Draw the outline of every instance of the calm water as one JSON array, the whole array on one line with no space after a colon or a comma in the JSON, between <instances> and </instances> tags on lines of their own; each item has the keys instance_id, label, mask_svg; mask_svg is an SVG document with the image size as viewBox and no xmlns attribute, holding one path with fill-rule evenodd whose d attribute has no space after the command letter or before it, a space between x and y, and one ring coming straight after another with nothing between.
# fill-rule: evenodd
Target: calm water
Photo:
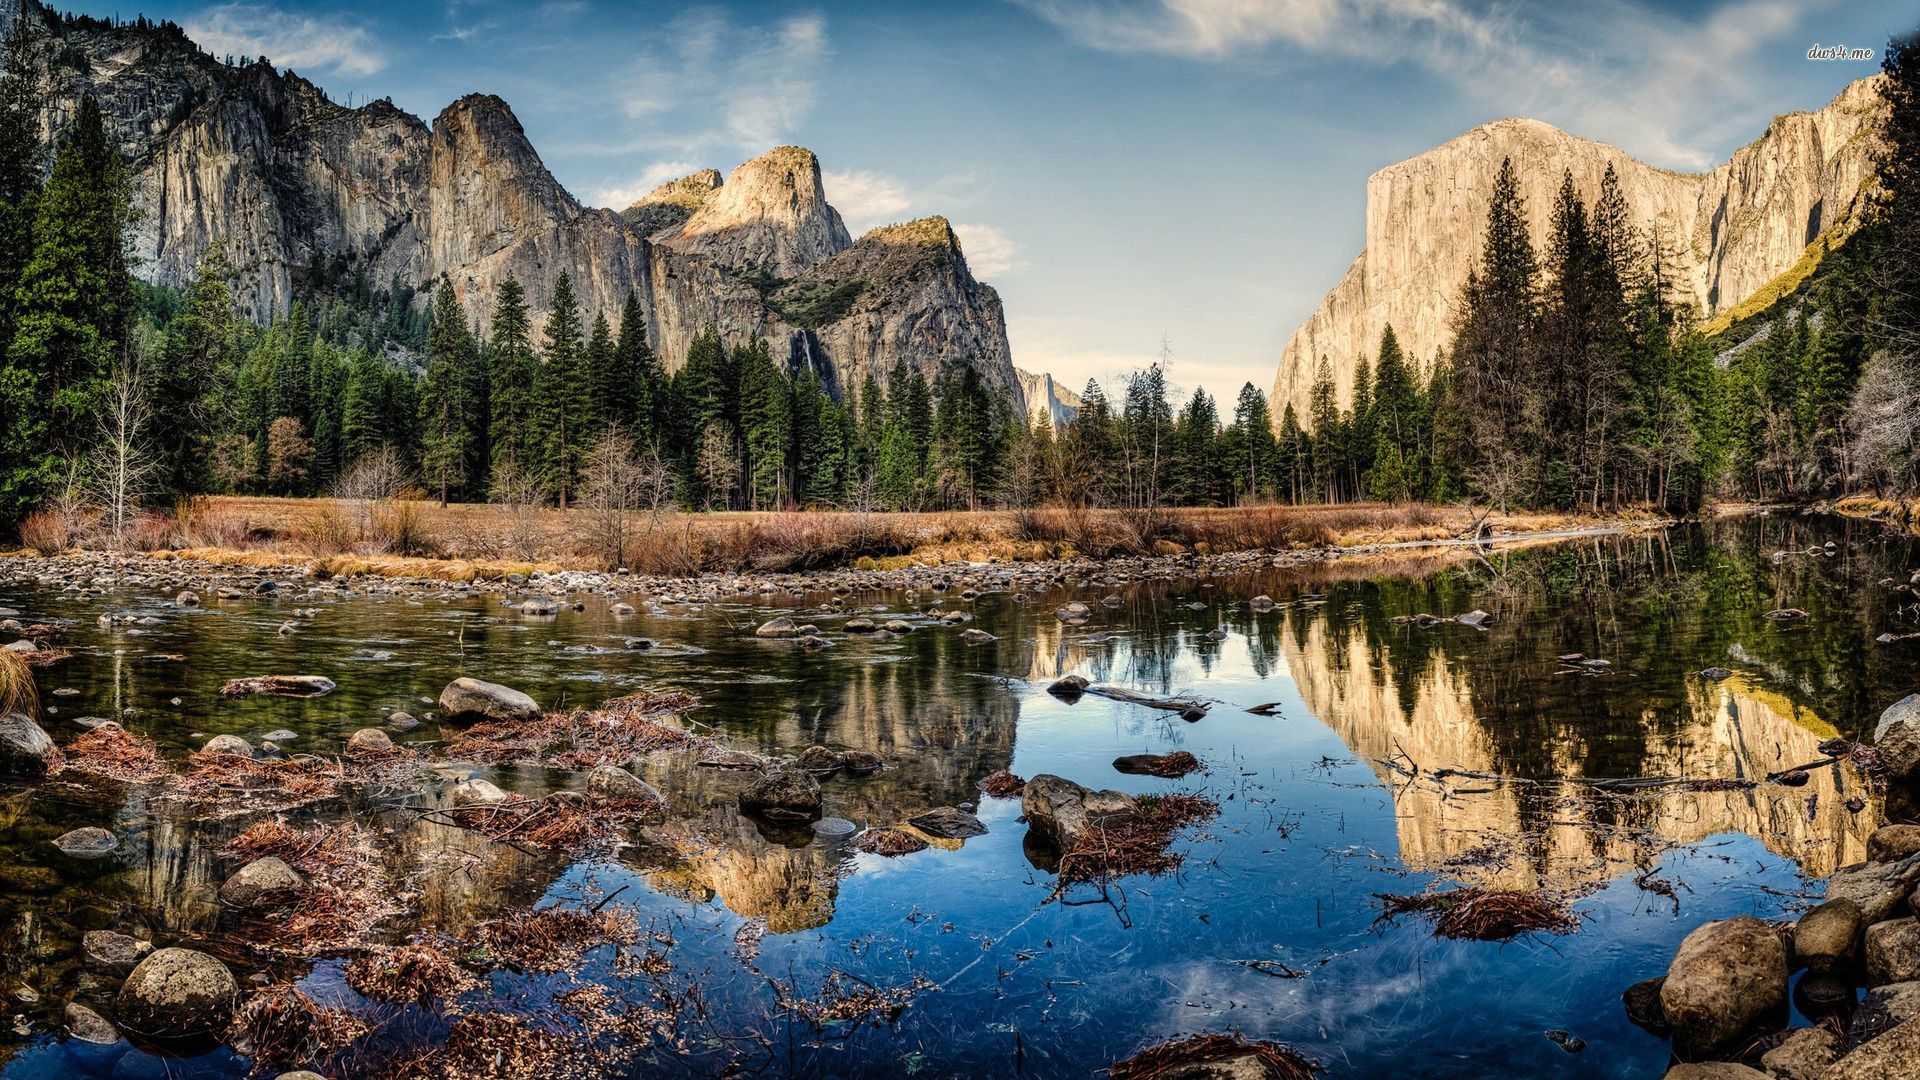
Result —
<instances>
[{"instance_id":1,"label":"calm water","mask_svg":"<svg viewBox=\"0 0 1920 1080\"><path fill-rule=\"evenodd\" d=\"M703 700L692 719L748 749L795 752L813 743L873 750L889 763L879 775L826 780L826 812L878 827L934 807L978 801L988 835L894 860L762 831L732 808L742 777L663 762L651 772L673 811L617 856L569 865L398 818L390 861L416 912L391 937L427 927L454 931L527 903L590 903L607 894L671 938L676 977L702 988L706 1006L648 1066L697 1073L736 1069L825 1076L1084 1075L1166 1036L1223 1029L1289 1042L1339 1076L1659 1076L1667 1045L1627 1024L1617 996L1628 983L1661 972L1682 935L1712 917L1791 914L1827 871L1861 858L1878 809L1853 773L1818 769L1807 787L1615 797L1578 785L1412 780L1382 761L1540 779L1642 775L1747 778L1818 758L1821 739L1867 732L1879 710L1920 683L1920 640L1876 646L1875 634L1916 628L1885 582L1920 565L1914 543L1864 525L1769 518L1482 556L1462 552L1134 587L1074 582L1017 603L1010 594L858 593L837 613L819 595L684 607L615 620L601 596L554 619L524 619L493 596L288 596L173 607L164 588L78 592L16 582L0 584L0 602L28 621L62 620L75 658L41 675L49 730L66 742L78 716L137 709L130 723L178 754L213 733L296 732L289 749L336 753L345 735L398 707L416 711L462 673L519 685L547 704L589 704L638 689L685 688ZM104 927L246 955L212 899L224 872L210 852L245 821L196 824L110 785L54 783L0 790L0 979L36 1035L0 1043L5 1077L241 1075L248 1063L223 1050L187 1062L59 1041L45 1032L70 996L106 1009L118 981L89 974L76 956L79 933ZM1017 801L981 799L976 784L998 768L1138 792L1204 791L1222 804L1218 820L1179 841L1184 871L1049 901L1054 879L1027 857ZM1438 941L1423 922L1379 923L1374 895L1457 881L1578 890L1579 933L1498 943ZM817 1030L776 1010L774 982L811 995L836 971L885 987L935 983L888 1025ZM1060 674L1148 690L1188 692L1219 703L1198 723L1090 696L1068 705L1043 691ZM225 678L292 670L330 675L340 688L324 699L219 699ZM122 852L103 863L67 861L47 841L77 824L106 824L122 835ZM1209 770L1175 782L1115 773L1115 755L1189 749ZM779 609L818 623L837 646L814 654L747 634ZM467 1005L540 1011L557 982L501 974ZM364 1007L328 963L271 969L324 1002ZM878 612L924 622L908 637L877 643L837 632L847 616ZM999 641L973 648L913 610L968 608ZM1492 629L1396 625L1394 615L1492 611ZM373 1044L434 1037L436 1018L394 1017ZM1071 597L1096 602L1092 625L1064 628L1050 613ZM533 794L578 777L511 771L500 785ZM1601 675L1567 673L1553 658L1576 651L1611 662ZM600 955L582 977L645 998ZM156 617L155 625L101 629L104 611ZM1763 613L1790 605L1812 613L1805 622L1773 623ZM1545 1038L1566 1028L1588 1044L1572 1055ZM1715 664L1736 672L1717 685L1690 674ZM1246 961L1276 961L1303 974L1281 979ZM295 607L310 607L295 635L276 633ZM1772 556L1834 540L1835 554ZM651 653L623 649L633 634L663 643ZM757 959L735 940L764 927ZM1244 603L1261 592L1281 602L1268 613ZM1673 899L1638 884L1652 877L1672 883ZM21 985L42 995L31 1008L11 996ZM1277 717L1243 709L1278 701Z\"/></svg>"}]
</instances>

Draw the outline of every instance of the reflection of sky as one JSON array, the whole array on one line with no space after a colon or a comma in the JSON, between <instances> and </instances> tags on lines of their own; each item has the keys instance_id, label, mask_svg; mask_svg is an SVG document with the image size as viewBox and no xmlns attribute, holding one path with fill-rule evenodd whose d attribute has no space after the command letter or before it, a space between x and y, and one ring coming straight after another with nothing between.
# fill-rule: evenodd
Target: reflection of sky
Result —
<instances>
[{"instance_id":1,"label":"reflection of sky","mask_svg":"<svg viewBox=\"0 0 1920 1080\"><path fill-rule=\"evenodd\" d=\"M1739 620L1672 627L1637 612L1646 595L1678 596L1677 609L1697 613L1692 567L1780 546L1781 537L1732 534L1711 551L1682 542L1652 555L1642 540L1605 550L1618 617L1600 639L1620 674L1571 684L1547 674L1565 636L1593 633L1590 611L1531 589L1525 566L1564 569L1552 554L1515 558L1499 600L1469 577L1403 582L1384 576L1318 585L1328 604L1252 615L1240 600L1261 591L1283 600L1300 585L1282 577L1146 592L1083 630L1062 630L1050 614L1064 594L1042 593L1023 606L992 592L971 605L998 643L967 649L953 627L927 626L885 643L836 632L846 614L799 606L840 643L818 654L753 639L712 620L608 619L593 600L530 633L494 600L432 601L423 607L325 603L290 641L275 632L292 600L221 602L188 612L137 596L110 601L163 619L144 636L97 629L90 606L30 589L0 589L0 604L70 615L77 655L56 678L83 691L69 713L96 710L108 689L150 708L143 721L172 746L194 731L295 730L299 747L325 750L387 705L408 705L460 671L496 677L548 701L699 682L705 703L694 717L744 743L792 752L811 740L885 739L890 767L875 777L826 780L827 812L877 827L935 805L978 798L972 784L996 767L1133 791L1204 790L1222 803L1222 816L1187 840L1181 875L1125 882L1118 911L1082 887L1050 903L1053 880L1026 860L1016 800L982 800L988 835L894 860L859 855L837 886L782 873L825 874L831 851L776 849L732 828L730 777L707 770L656 777L691 823L738 856L723 866L694 857L689 877L723 893L698 905L654 889L648 872L613 861L574 868L544 890L557 903L627 887L616 902L671 933L677 968L697 974L724 1033L756 1027L788 1047L787 1021L767 1014L770 976L811 994L836 967L892 987L919 975L943 987L916 1000L892 1030L870 1028L818 1045L804 1032L778 1068L829 1067L842 1076L1011 1072L1016 1036L1028 1072L1082 1074L1170 1034L1231 1029L1293 1043L1340 1075L1655 1076L1667 1047L1625 1023L1617 995L1630 983L1662 972L1681 936L1704 920L1737 914L1780 915L1801 885L1792 863L1744 834L1705 835L1660 857L1655 873L1679 884L1679 911L1617 869L1579 902L1580 933L1503 944L1437 941L1419 919L1376 925L1374 892L1418 892L1437 878L1401 863L1404 830L1423 804L1396 799L1339 734L1408 718L1314 713L1302 690L1326 678L1330 653L1300 649L1293 627L1338 621L1384 634L1385 651L1342 650L1348 683L1397 694L1402 683L1373 657L1400 662L1431 645L1460 678L1509 673L1502 691L1531 706L1535 688L1549 717L1591 726L1610 714L1595 703L1654 703L1698 749L1680 760L1704 766L1724 741L1722 695L1760 695L1743 680L1704 690L1684 673L1725 657L1728 634L1781 665L1789 686L1808 675L1804 657L1844 641L1853 624L1816 618L1793 639L1765 639ZM1894 550L1845 563L1762 568L1751 579L1719 573L1707 598L1738 613L1805 596L1815 613L1873 608L1863 589L1905 558ZM1220 702L1198 723L1088 694L1070 705L1043 692L1056 666L1162 692L1192 693ZM743 911L830 896L826 925L764 938L755 975L730 956ZM221 701L214 692L226 676L306 668L337 675L342 687L326 699ZM1210 770L1181 782L1117 774L1109 764L1120 753L1192 751ZM7 1077L107 1074L87 1053L38 1043L4 1068ZM1491 632L1392 627L1393 613L1497 609L1505 623ZM708 650L692 661L618 650L623 635L647 635ZM392 662L324 663L371 640L397 651ZM495 987L504 1002L538 1000L538 983L504 977ZM1559 1027L1587 1040L1586 1052L1569 1056L1542 1035ZM1278 960L1306 974L1279 980L1235 961ZM1684 568L1678 579L1633 577L1640 563ZM1898 659L1877 661L1875 680L1910 679ZM145 652L185 652L186 664L145 664ZM1252 717L1244 706L1278 701L1280 716ZM86 824L86 806L62 806L62 818ZM608 645L603 655L563 651L583 642ZM774 608L734 613L744 627ZM447 634L464 624L464 659ZM1200 636L1225 623L1224 643Z\"/></svg>"}]
</instances>

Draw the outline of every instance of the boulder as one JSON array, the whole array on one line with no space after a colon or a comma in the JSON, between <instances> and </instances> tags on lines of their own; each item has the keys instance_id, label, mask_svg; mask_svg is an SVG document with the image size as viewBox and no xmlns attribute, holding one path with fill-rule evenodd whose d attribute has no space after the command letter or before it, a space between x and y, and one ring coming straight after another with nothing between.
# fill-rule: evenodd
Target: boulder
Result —
<instances>
[{"instance_id":1,"label":"boulder","mask_svg":"<svg viewBox=\"0 0 1920 1080\"><path fill-rule=\"evenodd\" d=\"M910 819L909 824L927 835L942 839L959 840L986 834L989 830L976 816L966 811L951 807L942 807L921 814Z\"/></svg>"},{"instance_id":2,"label":"boulder","mask_svg":"<svg viewBox=\"0 0 1920 1080\"><path fill-rule=\"evenodd\" d=\"M482 778L470 778L455 785L448 793L449 803L455 807L476 806L496 806L508 801L508 795L490 781Z\"/></svg>"},{"instance_id":3,"label":"boulder","mask_svg":"<svg viewBox=\"0 0 1920 1080\"><path fill-rule=\"evenodd\" d=\"M396 748L386 731L376 728L364 728L356 731L349 737L345 749L346 753L351 756L370 755L382 755L393 752Z\"/></svg>"},{"instance_id":4,"label":"boulder","mask_svg":"<svg viewBox=\"0 0 1920 1080\"><path fill-rule=\"evenodd\" d=\"M108 830L96 827L81 827L62 834L53 841L54 846L68 856L85 859L99 858L113 853L118 847L117 837Z\"/></svg>"},{"instance_id":5,"label":"boulder","mask_svg":"<svg viewBox=\"0 0 1920 1080\"><path fill-rule=\"evenodd\" d=\"M1858 946L1864 923L1858 905L1850 899L1838 898L1820 904L1801 918L1794 928L1793 943L1796 956L1815 972L1829 972L1850 966L1858 956Z\"/></svg>"},{"instance_id":6,"label":"boulder","mask_svg":"<svg viewBox=\"0 0 1920 1080\"><path fill-rule=\"evenodd\" d=\"M222 962L207 954L183 948L168 948L156 951L134 967L117 995L115 1010L119 1025L138 1034L158 1039L183 1038L224 1033L233 1017L239 991L234 975Z\"/></svg>"},{"instance_id":7,"label":"boulder","mask_svg":"<svg viewBox=\"0 0 1920 1080\"><path fill-rule=\"evenodd\" d=\"M818 815L822 800L820 785L810 772L796 766L780 766L767 771L738 796L739 805L744 812L770 818L800 820L810 819Z\"/></svg>"},{"instance_id":8,"label":"boulder","mask_svg":"<svg viewBox=\"0 0 1920 1080\"><path fill-rule=\"evenodd\" d=\"M219 891L221 901L231 907L243 910L251 910L280 904L305 891L307 884L304 878L290 866L278 857L266 856L247 863L225 881Z\"/></svg>"},{"instance_id":9,"label":"boulder","mask_svg":"<svg viewBox=\"0 0 1920 1080\"><path fill-rule=\"evenodd\" d=\"M1063 849L1071 847L1077 839L1097 828L1125 820L1136 812L1137 804L1131 796L1117 791L1095 791L1056 775L1041 774L1029 779L1022 793L1022 809L1033 833Z\"/></svg>"},{"instance_id":10,"label":"boulder","mask_svg":"<svg viewBox=\"0 0 1920 1080\"><path fill-rule=\"evenodd\" d=\"M1493 618L1491 614L1482 610L1476 609L1454 617L1456 623L1470 627L1477 628L1489 625Z\"/></svg>"},{"instance_id":11,"label":"boulder","mask_svg":"<svg viewBox=\"0 0 1920 1080\"><path fill-rule=\"evenodd\" d=\"M1874 730L1872 741L1877 744L1884 738L1894 725L1902 723L1920 724L1920 693L1909 695L1883 710Z\"/></svg>"},{"instance_id":12,"label":"boulder","mask_svg":"<svg viewBox=\"0 0 1920 1080\"><path fill-rule=\"evenodd\" d=\"M410 713L400 710L395 710L386 717L387 726L394 730L403 732L412 730L418 727L420 722Z\"/></svg>"},{"instance_id":13,"label":"boulder","mask_svg":"<svg viewBox=\"0 0 1920 1080\"><path fill-rule=\"evenodd\" d=\"M255 748L243 738L229 734L222 734L209 739L202 748L202 752L207 754L251 758L255 755Z\"/></svg>"},{"instance_id":14,"label":"boulder","mask_svg":"<svg viewBox=\"0 0 1920 1080\"><path fill-rule=\"evenodd\" d=\"M1900 860L1920 852L1920 825L1892 824L1876 829L1868 838L1868 859L1874 862L1887 862Z\"/></svg>"},{"instance_id":15,"label":"boulder","mask_svg":"<svg viewBox=\"0 0 1920 1080\"><path fill-rule=\"evenodd\" d=\"M960 634L961 640L970 645L979 645L989 643L997 640L994 634L975 628L969 628Z\"/></svg>"},{"instance_id":16,"label":"boulder","mask_svg":"<svg viewBox=\"0 0 1920 1080\"><path fill-rule=\"evenodd\" d=\"M153 951L151 943L114 931L96 930L86 932L82 938L83 952L88 963L98 968L120 975L128 973L143 959Z\"/></svg>"},{"instance_id":17,"label":"boulder","mask_svg":"<svg viewBox=\"0 0 1920 1080\"><path fill-rule=\"evenodd\" d=\"M871 773L883 768L884 761L875 753L863 750L848 750L841 754L844 767L851 772L861 774Z\"/></svg>"},{"instance_id":18,"label":"boulder","mask_svg":"<svg viewBox=\"0 0 1920 1080\"><path fill-rule=\"evenodd\" d=\"M1876 987L1889 984L1920 980L1920 919L1907 917L1882 922L1868 927L1864 936L1864 949L1868 985Z\"/></svg>"},{"instance_id":19,"label":"boulder","mask_svg":"<svg viewBox=\"0 0 1920 1080\"><path fill-rule=\"evenodd\" d=\"M842 753L820 745L814 745L808 747L798 755L797 764L807 771L818 774L830 773L838 770L846 764L846 758Z\"/></svg>"},{"instance_id":20,"label":"boulder","mask_svg":"<svg viewBox=\"0 0 1920 1080\"><path fill-rule=\"evenodd\" d=\"M100 1045L112 1045L121 1041L121 1035L112 1023L87 1006L78 1002L70 1002L65 1006L63 1017L69 1036L80 1041Z\"/></svg>"},{"instance_id":21,"label":"boulder","mask_svg":"<svg viewBox=\"0 0 1920 1080\"><path fill-rule=\"evenodd\" d=\"M35 778L44 776L55 769L59 760L58 751L49 735L30 718L22 714L12 713L0 719L0 776Z\"/></svg>"},{"instance_id":22,"label":"boulder","mask_svg":"<svg viewBox=\"0 0 1920 1080\"><path fill-rule=\"evenodd\" d=\"M438 702L450 719L466 721L531 721L542 717L541 707L527 694L503 685L462 676L454 680L443 689Z\"/></svg>"},{"instance_id":23,"label":"boulder","mask_svg":"<svg viewBox=\"0 0 1920 1080\"><path fill-rule=\"evenodd\" d=\"M765 622L756 628L755 635L761 638L791 638L801 636L802 630L795 620L786 616L779 616Z\"/></svg>"},{"instance_id":24,"label":"boulder","mask_svg":"<svg viewBox=\"0 0 1920 1080\"><path fill-rule=\"evenodd\" d=\"M1048 692L1058 697L1070 699L1077 698L1086 691L1090 684L1089 680L1082 676L1076 675L1067 675L1053 682L1048 688Z\"/></svg>"},{"instance_id":25,"label":"boulder","mask_svg":"<svg viewBox=\"0 0 1920 1080\"><path fill-rule=\"evenodd\" d=\"M609 609L611 615L622 618L634 616L637 610L631 605L624 602L615 602Z\"/></svg>"},{"instance_id":26,"label":"boulder","mask_svg":"<svg viewBox=\"0 0 1920 1080\"><path fill-rule=\"evenodd\" d=\"M882 628L886 633L897 635L904 635L912 632L914 625L898 619L886 622Z\"/></svg>"},{"instance_id":27,"label":"boulder","mask_svg":"<svg viewBox=\"0 0 1920 1080\"><path fill-rule=\"evenodd\" d=\"M858 633L862 634L873 633L880 629L879 625L872 619L864 617L856 617L848 620L844 623L842 628L845 633Z\"/></svg>"},{"instance_id":28,"label":"boulder","mask_svg":"<svg viewBox=\"0 0 1920 1080\"><path fill-rule=\"evenodd\" d=\"M600 800L620 802L645 802L655 804L664 804L664 800L659 791L623 767L604 763L588 772L587 787L589 795Z\"/></svg>"},{"instance_id":29,"label":"boulder","mask_svg":"<svg viewBox=\"0 0 1920 1080\"><path fill-rule=\"evenodd\" d=\"M1681 942L1660 993L1663 1014L1674 1033L1675 1044L1684 1056L1698 1056L1726 1047L1765 1020L1783 1013L1787 998L1788 969L1784 945L1775 930L1765 922L1747 915L1699 926Z\"/></svg>"},{"instance_id":30,"label":"boulder","mask_svg":"<svg viewBox=\"0 0 1920 1080\"><path fill-rule=\"evenodd\" d=\"M1778 1045L1762 1054L1761 1063L1767 1073L1782 1080L1817 1080L1838 1055L1841 1042L1835 1032L1823 1027L1793 1029Z\"/></svg>"},{"instance_id":31,"label":"boulder","mask_svg":"<svg viewBox=\"0 0 1920 1080\"><path fill-rule=\"evenodd\" d=\"M1920 718L1902 717L1888 723L1883 718L1874 746L1875 759L1887 776L1897 780L1910 780L1920 776Z\"/></svg>"},{"instance_id":32,"label":"boulder","mask_svg":"<svg viewBox=\"0 0 1920 1080\"><path fill-rule=\"evenodd\" d=\"M1895 1026L1920 1019L1920 980L1885 985L1870 989L1858 1003L1848 1020L1848 1039L1850 1043L1860 1043Z\"/></svg>"},{"instance_id":33,"label":"boulder","mask_svg":"<svg viewBox=\"0 0 1920 1080\"><path fill-rule=\"evenodd\" d=\"M1821 1080L1891 1080L1895 1078L1920 1076L1920 1020L1908 1020L1858 1046L1840 1058L1821 1075Z\"/></svg>"},{"instance_id":34,"label":"boulder","mask_svg":"<svg viewBox=\"0 0 1920 1080\"><path fill-rule=\"evenodd\" d=\"M1920 884L1920 853L1887 862L1861 864L1838 871L1829 878L1826 891L1827 898L1845 898L1853 900L1860 908L1864 922L1869 925L1886 920L1902 913L1906 899L1916 884Z\"/></svg>"},{"instance_id":35,"label":"boulder","mask_svg":"<svg viewBox=\"0 0 1920 1080\"><path fill-rule=\"evenodd\" d=\"M1060 621L1071 624L1078 624L1087 622L1092 618L1093 612L1091 607L1082 601L1072 601L1055 610L1056 618Z\"/></svg>"}]
</instances>

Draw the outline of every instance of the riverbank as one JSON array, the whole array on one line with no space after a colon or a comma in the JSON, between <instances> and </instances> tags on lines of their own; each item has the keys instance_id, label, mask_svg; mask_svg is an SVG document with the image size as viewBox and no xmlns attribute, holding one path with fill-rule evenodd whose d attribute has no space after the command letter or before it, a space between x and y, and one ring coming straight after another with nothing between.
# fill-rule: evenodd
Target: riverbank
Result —
<instances>
[{"instance_id":1,"label":"riverbank","mask_svg":"<svg viewBox=\"0 0 1920 1080\"><path fill-rule=\"evenodd\" d=\"M62 559L95 565L99 559L186 563L244 574L296 570L316 578L365 577L504 584L538 576L602 574L619 565L622 577L678 582L712 576L881 573L887 582L956 564L1002 564L1060 568L1168 562L1191 571L1193 560L1234 570L1273 559L1276 565L1462 541L1507 543L1663 527L1672 521L1649 513L1590 515L1543 513L1488 514L1466 506L1364 504L1171 509L1146 514L1117 510L1062 509L933 513L747 512L632 514L616 522L594 511L434 503L213 497L194 500L174 515L144 517L128 538L139 554L107 554L85 527L75 527L0 557Z\"/></svg>"}]
</instances>

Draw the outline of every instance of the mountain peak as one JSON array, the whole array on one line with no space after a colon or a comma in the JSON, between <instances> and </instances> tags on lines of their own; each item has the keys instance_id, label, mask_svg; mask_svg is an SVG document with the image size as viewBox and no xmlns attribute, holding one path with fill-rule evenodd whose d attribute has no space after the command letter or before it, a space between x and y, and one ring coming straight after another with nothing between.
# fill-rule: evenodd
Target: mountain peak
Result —
<instances>
[{"instance_id":1,"label":"mountain peak","mask_svg":"<svg viewBox=\"0 0 1920 1080\"><path fill-rule=\"evenodd\" d=\"M782 145L740 165L701 202L697 210L678 227L658 234L659 241L679 251L705 256L722 265L738 269L759 268L782 278L796 277L800 271L852 245L841 216L826 202L817 157L805 148Z\"/></svg>"}]
</instances>

